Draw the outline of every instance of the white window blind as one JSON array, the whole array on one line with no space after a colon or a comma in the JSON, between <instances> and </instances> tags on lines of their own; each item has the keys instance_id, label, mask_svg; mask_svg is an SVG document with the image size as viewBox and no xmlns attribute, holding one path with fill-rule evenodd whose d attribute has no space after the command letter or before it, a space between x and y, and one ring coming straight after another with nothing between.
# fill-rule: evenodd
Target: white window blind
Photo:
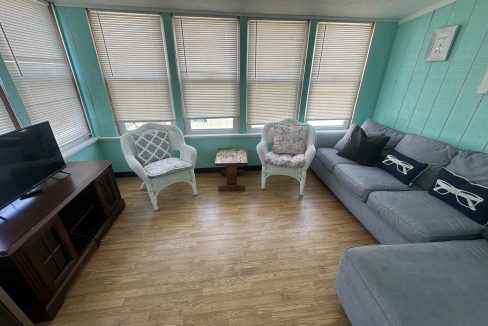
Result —
<instances>
[{"instance_id":1,"label":"white window blind","mask_svg":"<svg viewBox=\"0 0 488 326\"><path fill-rule=\"evenodd\" d=\"M72 78L72 73L65 56L62 44L57 33L57 28L47 5L38 1L28 0L18 0L14 1L2 1L0 12L0 52L27 111L29 118L33 124L49 121L57 141L60 146L89 135L89 131L76 87Z\"/></svg>"},{"instance_id":2,"label":"white window blind","mask_svg":"<svg viewBox=\"0 0 488 326\"><path fill-rule=\"evenodd\" d=\"M0 98L0 134L2 134L15 129L11 119L4 104L2 100Z\"/></svg>"},{"instance_id":3,"label":"white window blind","mask_svg":"<svg viewBox=\"0 0 488 326\"><path fill-rule=\"evenodd\" d=\"M174 121L170 94L170 90L161 20L161 16L157 14L135 13L103 11L89 11L89 17L99 59L110 95L115 116L118 122Z\"/></svg>"},{"instance_id":4,"label":"white window blind","mask_svg":"<svg viewBox=\"0 0 488 326\"><path fill-rule=\"evenodd\" d=\"M173 16L173 22L182 92L182 99L186 118L207 118L238 117L238 18L226 18L183 16Z\"/></svg>"},{"instance_id":5,"label":"white window blind","mask_svg":"<svg viewBox=\"0 0 488 326\"><path fill-rule=\"evenodd\" d=\"M306 120L350 120L353 111L369 46L372 29L372 24L350 23L339 23L319 22L315 45L306 115Z\"/></svg>"},{"instance_id":6,"label":"white window blind","mask_svg":"<svg viewBox=\"0 0 488 326\"><path fill-rule=\"evenodd\" d=\"M308 23L304 21L266 20L249 20L248 55L248 125L258 125L286 118L296 118L297 116L303 62L308 29Z\"/></svg>"}]
</instances>

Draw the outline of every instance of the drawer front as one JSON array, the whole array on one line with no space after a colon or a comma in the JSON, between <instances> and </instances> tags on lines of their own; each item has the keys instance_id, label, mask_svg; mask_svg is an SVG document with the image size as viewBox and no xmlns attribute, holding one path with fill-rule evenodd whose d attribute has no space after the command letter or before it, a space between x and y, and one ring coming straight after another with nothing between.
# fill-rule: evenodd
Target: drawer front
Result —
<instances>
[{"instance_id":1,"label":"drawer front","mask_svg":"<svg viewBox=\"0 0 488 326\"><path fill-rule=\"evenodd\" d=\"M114 210L119 202L121 197L115 178L114 174L111 167L110 167L95 180L95 184L100 203L107 217L112 217Z\"/></svg>"}]
</instances>

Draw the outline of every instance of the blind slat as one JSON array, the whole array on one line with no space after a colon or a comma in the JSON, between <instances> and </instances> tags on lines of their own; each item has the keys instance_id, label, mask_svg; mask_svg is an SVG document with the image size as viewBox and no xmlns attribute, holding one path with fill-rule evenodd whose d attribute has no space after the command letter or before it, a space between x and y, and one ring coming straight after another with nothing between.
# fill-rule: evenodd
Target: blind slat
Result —
<instances>
[{"instance_id":1,"label":"blind slat","mask_svg":"<svg viewBox=\"0 0 488 326\"><path fill-rule=\"evenodd\" d=\"M205 118L238 117L238 23L237 18L222 18L187 16L174 16L173 20L177 57L181 83L183 104L186 118Z\"/></svg>"},{"instance_id":2,"label":"blind slat","mask_svg":"<svg viewBox=\"0 0 488 326\"><path fill-rule=\"evenodd\" d=\"M318 25L310 83L306 116L306 120L325 120L329 119L342 120L350 119L354 107L367 53L372 30L372 24L354 23L338 23L320 22Z\"/></svg>"},{"instance_id":3,"label":"blind slat","mask_svg":"<svg viewBox=\"0 0 488 326\"><path fill-rule=\"evenodd\" d=\"M132 13L89 10L89 17L100 63L112 101L113 110L118 121L174 121L172 108L163 34L160 14Z\"/></svg>"},{"instance_id":4,"label":"blind slat","mask_svg":"<svg viewBox=\"0 0 488 326\"><path fill-rule=\"evenodd\" d=\"M249 20L248 57L248 124L257 125L286 118L296 118L297 116L301 78L308 25L306 21L266 20Z\"/></svg>"},{"instance_id":5,"label":"blind slat","mask_svg":"<svg viewBox=\"0 0 488 326\"><path fill-rule=\"evenodd\" d=\"M89 131L75 85L72 79L72 74L64 55L64 49L58 37L55 25L52 20L48 6L39 2L27 0L20 0L16 1L2 1L2 9L0 13L0 20L3 30L0 34L0 52L25 107L32 124L49 121L58 144L62 146L78 139L89 135Z\"/></svg>"}]
</instances>

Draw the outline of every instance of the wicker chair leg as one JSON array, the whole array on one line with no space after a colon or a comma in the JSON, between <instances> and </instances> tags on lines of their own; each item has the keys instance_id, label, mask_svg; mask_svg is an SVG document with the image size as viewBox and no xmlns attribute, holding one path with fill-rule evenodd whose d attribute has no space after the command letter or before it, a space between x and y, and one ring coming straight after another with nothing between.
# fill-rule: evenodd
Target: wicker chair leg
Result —
<instances>
[{"instance_id":1,"label":"wicker chair leg","mask_svg":"<svg viewBox=\"0 0 488 326\"><path fill-rule=\"evenodd\" d=\"M196 180L194 173L192 175L192 180L191 184L193 192L193 195L196 196L198 195Z\"/></svg>"},{"instance_id":2,"label":"wicker chair leg","mask_svg":"<svg viewBox=\"0 0 488 326\"><path fill-rule=\"evenodd\" d=\"M261 189L264 190L266 189L266 174L264 168L263 169L261 175Z\"/></svg>"},{"instance_id":3,"label":"wicker chair leg","mask_svg":"<svg viewBox=\"0 0 488 326\"><path fill-rule=\"evenodd\" d=\"M144 190L146 186L145 182L144 181L140 187L141 190Z\"/></svg>"},{"instance_id":4,"label":"wicker chair leg","mask_svg":"<svg viewBox=\"0 0 488 326\"><path fill-rule=\"evenodd\" d=\"M158 211L159 209L157 202L157 195L153 192L148 189L148 192L151 203L154 211Z\"/></svg>"}]
</instances>

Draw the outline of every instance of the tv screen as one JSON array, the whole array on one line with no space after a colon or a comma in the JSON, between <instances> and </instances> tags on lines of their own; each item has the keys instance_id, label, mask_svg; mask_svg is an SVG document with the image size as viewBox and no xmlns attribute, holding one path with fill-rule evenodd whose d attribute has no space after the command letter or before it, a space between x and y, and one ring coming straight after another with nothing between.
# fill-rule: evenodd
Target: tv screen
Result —
<instances>
[{"instance_id":1,"label":"tv screen","mask_svg":"<svg viewBox=\"0 0 488 326\"><path fill-rule=\"evenodd\" d=\"M48 121L25 128L0 135L0 209L6 206L37 186L51 176L61 170L66 166Z\"/></svg>"}]
</instances>

